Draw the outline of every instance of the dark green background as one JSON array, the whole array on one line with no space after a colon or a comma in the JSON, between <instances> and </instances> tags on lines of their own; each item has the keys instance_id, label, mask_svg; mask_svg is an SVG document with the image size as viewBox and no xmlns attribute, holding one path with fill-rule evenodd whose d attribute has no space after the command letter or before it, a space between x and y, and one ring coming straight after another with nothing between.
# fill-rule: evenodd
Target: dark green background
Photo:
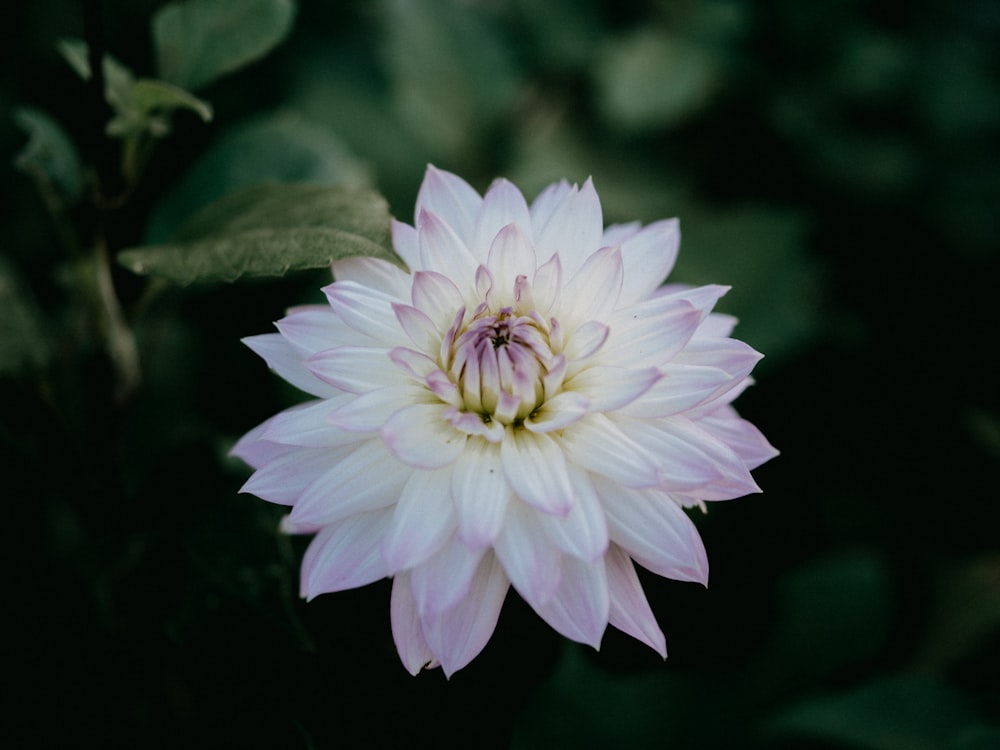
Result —
<instances>
[{"instance_id":1,"label":"dark green background","mask_svg":"<svg viewBox=\"0 0 1000 750\"><path fill-rule=\"evenodd\" d=\"M680 216L684 238L674 280L733 284L720 308L741 316L738 334L767 355L738 406L783 453L755 473L765 494L717 505L697 519L712 563L710 588L642 577L668 641L668 661L610 628L598 653L555 636L512 592L485 652L448 682L438 670L412 679L399 664L389 633L388 582L303 603L297 597L297 567L304 541L276 534L280 509L236 492L248 471L225 454L240 433L298 399L238 339L267 331L287 306L318 300L325 273L167 289L145 306L142 280L119 268L115 285L138 334L144 382L127 405L115 404L112 373L53 224L30 179L13 168L0 170L0 446L6 568L5 734L15 747L161 747L871 748L875 750L983 750L1000 746L1000 561L997 261L1000 244L1000 7L996 2L818 0L610 2L510 0L334 2L301 1L292 34L269 56L197 92L216 108L211 125L180 111L127 204L101 213L84 199L68 216L85 246L102 226L112 250L165 239L190 214L235 187L270 179L375 186L407 222L426 162L457 172L482 191L497 174L510 177L531 197L552 180L594 178L608 222ZM93 128L103 115L54 48L59 37L84 37L83 3L42 0L4 5L0 104L36 106L59 122L108 185L115 182L116 145ZM103 2L106 48L137 73L154 75L149 23L160 2ZM0 121L0 150L9 165L28 139L9 116Z\"/></svg>"}]
</instances>

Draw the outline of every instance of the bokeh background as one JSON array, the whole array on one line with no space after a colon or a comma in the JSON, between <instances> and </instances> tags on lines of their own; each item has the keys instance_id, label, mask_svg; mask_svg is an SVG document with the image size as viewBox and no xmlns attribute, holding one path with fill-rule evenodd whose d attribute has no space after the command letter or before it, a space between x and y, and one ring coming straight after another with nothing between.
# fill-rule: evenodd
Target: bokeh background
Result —
<instances>
[{"instance_id":1,"label":"bokeh background","mask_svg":"<svg viewBox=\"0 0 1000 750\"><path fill-rule=\"evenodd\" d=\"M6 572L3 736L15 747L270 747L422 747L977 750L1000 747L1000 420L997 293L1000 240L1000 5L993 0L761 0L410 0L299 2L292 27L272 52L197 90L215 109L210 123L178 110L127 201L98 209L88 197L87 173L115 188L119 142L101 136L102 110L56 50L58 39L85 37L84 2L37 0L4 5L0 107L41 110L62 128L86 168L82 197L54 218L24 159L30 127L6 114L0 125L0 482ZM407 222L428 162L460 174L481 190L503 174L532 196L552 180L594 178L608 222L680 216L684 240L673 280L734 286L719 308L740 316L739 335L767 355L737 405L783 453L755 473L764 494L713 506L697 519L712 563L710 588L642 577L668 643L667 661L609 627L600 652L560 639L511 592L494 638L474 662L447 682L439 670L411 678L398 662L389 632L388 582L303 603L298 599L297 567L305 541L276 533L281 509L237 492L248 471L226 453L238 435L302 396L280 382L238 339L265 331L291 305L320 301L324 272L183 287L154 285L117 267L112 280L138 344L142 382L126 400L116 396L115 374L70 246L106 236L108 251L166 240L189 215L233 189L272 180L373 186ZM150 20L164 4L147 0L97 2L106 49L139 75L156 75Z\"/></svg>"}]
</instances>

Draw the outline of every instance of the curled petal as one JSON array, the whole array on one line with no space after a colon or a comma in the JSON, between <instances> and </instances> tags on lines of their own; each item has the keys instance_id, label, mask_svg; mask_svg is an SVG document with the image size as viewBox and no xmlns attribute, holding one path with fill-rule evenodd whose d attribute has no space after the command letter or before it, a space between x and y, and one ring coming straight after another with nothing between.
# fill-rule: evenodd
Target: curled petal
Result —
<instances>
[{"instance_id":1,"label":"curled petal","mask_svg":"<svg viewBox=\"0 0 1000 750\"><path fill-rule=\"evenodd\" d=\"M391 632L398 652L405 668L410 674L416 676L423 668L435 668L439 663L426 641L416 604L410 588L409 573L401 572L394 577L390 603Z\"/></svg>"}]
</instances>

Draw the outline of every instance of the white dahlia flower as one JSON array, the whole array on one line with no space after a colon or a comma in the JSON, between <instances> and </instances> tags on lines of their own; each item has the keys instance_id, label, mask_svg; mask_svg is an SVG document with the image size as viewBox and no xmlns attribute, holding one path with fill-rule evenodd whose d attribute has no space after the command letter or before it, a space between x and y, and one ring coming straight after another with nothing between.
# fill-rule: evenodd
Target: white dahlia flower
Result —
<instances>
[{"instance_id":1,"label":"white dahlia flower","mask_svg":"<svg viewBox=\"0 0 1000 750\"><path fill-rule=\"evenodd\" d=\"M498 179L482 197L459 177L429 166L417 200L415 226L393 222L393 245L410 271L367 257L334 262L334 282L324 289L329 305L294 308L276 325L279 332L245 339L274 371L315 399L272 417L243 437L232 451L256 470L242 490L291 508L284 527L291 533L316 533L301 563L301 594L308 598L392 577L391 626L398 653L409 672L440 665L448 675L468 664L490 640L510 584L545 621L567 638L598 647L609 623L666 656L665 640L644 595L633 562L664 577L707 584L706 550L684 508L760 491L749 471L777 454L761 434L730 407L761 355L730 335L735 319L709 312L726 287L659 286L674 264L680 238L677 220L603 227L601 204L590 180L578 188L563 181L546 189L530 206L512 183Z\"/></svg>"}]
</instances>

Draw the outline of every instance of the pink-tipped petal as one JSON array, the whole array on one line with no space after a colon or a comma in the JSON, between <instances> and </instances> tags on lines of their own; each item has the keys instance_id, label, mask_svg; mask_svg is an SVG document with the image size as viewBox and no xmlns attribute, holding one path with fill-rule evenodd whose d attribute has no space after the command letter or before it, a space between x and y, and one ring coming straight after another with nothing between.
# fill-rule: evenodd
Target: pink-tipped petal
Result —
<instances>
[{"instance_id":1,"label":"pink-tipped petal","mask_svg":"<svg viewBox=\"0 0 1000 750\"><path fill-rule=\"evenodd\" d=\"M398 299L407 299L412 281L410 274L390 262L376 258L366 257L353 257L333 261L332 269L335 280L349 280L384 293Z\"/></svg>"},{"instance_id":2,"label":"pink-tipped petal","mask_svg":"<svg viewBox=\"0 0 1000 750\"><path fill-rule=\"evenodd\" d=\"M456 462L452 471L451 493L458 516L458 534L461 541L472 549L479 549L492 544L499 534L503 525L512 492L504 476L499 445L485 441L470 440L466 449Z\"/></svg>"},{"instance_id":3,"label":"pink-tipped petal","mask_svg":"<svg viewBox=\"0 0 1000 750\"><path fill-rule=\"evenodd\" d=\"M425 562L411 569L410 574L411 589L417 605L418 612L425 621L438 617L441 613L457 604L468 595L473 579L485 552L485 547L474 551L458 540L452 539L444 544L438 552Z\"/></svg>"},{"instance_id":4,"label":"pink-tipped petal","mask_svg":"<svg viewBox=\"0 0 1000 750\"><path fill-rule=\"evenodd\" d=\"M610 600L609 621L611 625L649 646L665 659L667 655L665 637L656 620L645 595L631 559L619 546L611 544L605 558Z\"/></svg>"},{"instance_id":5,"label":"pink-tipped petal","mask_svg":"<svg viewBox=\"0 0 1000 750\"><path fill-rule=\"evenodd\" d=\"M420 213L418 221L418 229L420 245L420 266L417 270L435 271L444 274L450 278L463 280L460 288L464 293L467 287L471 289L471 283L480 261L470 250L469 246L456 234L453 228L434 214L425 210Z\"/></svg>"},{"instance_id":6,"label":"pink-tipped petal","mask_svg":"<svg viewBox=\"0 0 1000 750\"><path fill-rule=\"evenodd\" d=\"M452 323L455 316L455 311L464 306L465 302L458 288L447 276L431 271L420 271L413 275L411 295L413 306L433 322L435 329L441 332L446 331Z\"/></svg>"},{"instance_id":7,"label":"pink-tipped petal","mask_svg":"<svg viewBox=\"0 0 1000 750\"><path fill-rule=\"evenodd\" d=\"M335 282L323 289L334 310L347 326L374 339L374 343L389 347L407 344L406 336L396 318L392 305L397 299L383 292L377 291L348 280Z\"/></svg>"},{"instance_id":8,"label":"pink-tipped petal","mask_svg":"<svg viewBox=\"0 0 1000 750\"><path fill-rule=\"evenodd\" d=\"M374 343L371 337L353 330L344 324L342 320L328 305L322 306L308 306L294 309L274 324L288 343L305 359L319 351L345 345L370 345Z\"/></svg>"},{"instance_id":9,"label":"pink-tipped petal","mask_svg":"<svg viewBox=\"0 0 1000 750\"><path fill-rule=\"evenodd\" d=\"M604 503L611 540L624 549L634 560L647 569L659 575L677 580L697 582L708 585L708 563L704 546L696 528L681 507L668 494L655 490L640 490L624 489L607 480L595 479L595 486Z\"/></svg>"},{"instance_id":10,"label":"pink-tipped petal","mask_svg":"<svg viewBox=\"0 0 1000 750\"><path fill-rule=\"evenodd\" d=\"M466 181L451 173L428 164L425 176L417 197L415 218L418 222L422 211L427 211L438 216L451 227L458 236L467 245L471 243L475 219L482 201L481 197Z\"/></svg>"},{"instance_id":11,"label":"pink-tipped petal","mask_svg":"<svg viewBox=\"0 0 1000 750\"><path fill-rule=\"evenodd\" d=\"M536 612L557 631L571 640L587 644L598 650L608 622L610 603L605 565L603 558L592 564L574 557L566 556L563 560L563 569L560 585L550 600L540 607L534 607Z\"/></svg>"},{"instance_id":12,"label":"pink-tipped petal","mask_svg":"<svg viewBox=\"0 0 1000 750\"><path fill-rule=\"evenodd\" d=\"M379 431L393 414L402 409L417 403L433 403L433 399L424 388L415 383L407 383L377 389L351 399L331 412L327 418L330 424L349 432L366 432Z\"/></svg>"},{"instance_id":13,"label":"pink-tipped petal","mask_svg":"<svg viewBox=\"0 0 1000 750\"><path fill-rule=\"evenodd\" d=\"M400 384L403 380L396 369L391 367L387 349L370 347L343 346L319 352L308 359L305 364L309 371L318 378L340 390L360 395L379 388Z\"/></svg>"},{"instance_id":14,"label":"pink-tipped petal","mask_svg":"<svg viewBox=\"0 0 1000 750\"><path fill-rule=\"evenodd\" d=\"M360 587L385 577L388 572L380 552L381 540L388 526L392 511L378 511L370 513L360 514L323 528L310 544L303 558L301 573L301 596L310 600L321 594Z\"/></svg>"},{"instance_id":15,"label":"pink-tipped petal","mask_svg":"<svg viewBox=\"0 0 1000 750\"><path fill-rule=\"evenodd\" d=\"M549 514L539 514L538 519L542 527L550 539L562 552L589 562L595 562L603 556L607 549L609 540L606 520L601 502L586 471L571 465L569 473L575 496L575 502L566 516L557 516Z\"/></svg>"},{"instance_id":16,"label":"pink-tipped petal","mask_svg":"<svg viewBox=\"0 0 1000 750\"><path fill-rule=\"evenodd\" d=\"M308 394L324 398L332 397L338 393L337 389L320 380L307 369L303 361L303 356L297 351L279 334L263 334L242 339L243 343L265 360L268 366L285 380Z\"/></svg>"},{"instance_id":17,"label":"pink-tipped petal","mask_svg":"<svg viewBox=\"0 0 1000 750\"><path fill-rule=\"evenodd\" d=\"M662 376L656 368L645 368L637 369L609 366L594 366L585 369L568 380L565 387L581 394L588 399L592 411L610 412L618 410L639 398L651 388Z\"/></svg>"},{"instance_id":18,"label":"pink-tipped petal","mask_svg":"<svg viewBox=\"0 0 1000 750\"><path fill-rule=\"evenodd\" d=\"M436 667L439 663L426 641L414 598L411 592L408 573L404 572L394 576L390 602L391 631L396 648L404 667L414 677L423 669Z\"/></svg>"},{"instance_id":19,"label":"pink-tipped petal","mask_svg":"<svg viewBox=\"0 0 1000 750\"><path fill-rule=\"evenodd\" d=\"M538 523L538 512L518 501L514 501L509 504L501 533L494 543L494 550L512 584L525 601L537 608L547 602L553 595L561 582L562 554L551 542Z\"/></svg>"},{"instance_id":20,"label":"pink-tipped petal","mask_svg":"<svg viewBox=\"0 0 1000 750\"><path fill-rule=\"evenodd\" d=\"M568 192L561 190L562 200L551 200L554 204L549 217L540 231L536 231L536 248L540 261L548 260L556 252L562 257L563 270L567 278L572 277L590 255L598 250L603 232L603 221L601 204L592 182L589 178L582 187ZM543 210L541 206L536 213L542 218ZM552 199L559 199L558 193Z\"/></svg>"},{"instance_id":21,"label":"pink-tipped petal","mask_svg":"<svg viewBox=\"0 0 1000 750\"><path fill-rule=\"evenodd\" d=\"M657 459L638 442L634 440L605 415L598 413L591 413L565 433L562 439L562 445L572 464L588 471L603 475L627 487L648 487L660 484L661 476Z\"/></svg>"},{"instance_id":22,"label":"pink-tipped petal","mask_svg":"<svg viewBox=\"0 0 1000 750\"><path fill-rule=\"evenodd\" d=\"M481 561L466 597L440 615L423 620L424 634L431 649L440 661L445 674L449 677L467 664L480 653L494 632L509 585L502 567L492 554L487 554Z\"/></svg>"},{"instance_id":23,"label":"pink-tipped petal","mask_svg":"<svg viewBox=\"0 0 1000 750\"><path fill-rule=\"evenodd\" d=\"M568 325L575 325L590 320L601 322L607 321L617 306L623 282L623 270L621 254L619 248L601 248L587 258L579 269L570 279L562 291L560 317Z\"/></svg>"},{"instance_id":24,"label":"pink-tipped petal","mask_svg":"<svg viewBox=\"0 0 1000 750\"><path fill-rule=\"evenodd\" d=\"M489 252L494 240L501 229L513 223L526 232L530 230L531 222L528 208L522 193L507 180L497 179L485 195L476 218L472 248L475 255L483 261L489 256Z\"/></svg>"},{"instance_id":25,"label":"pink-tipped petal","mask_svg":"<svg viewBox=\"0 0 1000 750\"><path fill-rule=\"evenodd\" d=\"M625 280L621 295L621 304L630 304L644 299L658 287L672 270L677 257L680 240L679 222L675 219L668 219L650 224L629 237L620 244L621 248Z\"/></svg>"}]
</instances>

